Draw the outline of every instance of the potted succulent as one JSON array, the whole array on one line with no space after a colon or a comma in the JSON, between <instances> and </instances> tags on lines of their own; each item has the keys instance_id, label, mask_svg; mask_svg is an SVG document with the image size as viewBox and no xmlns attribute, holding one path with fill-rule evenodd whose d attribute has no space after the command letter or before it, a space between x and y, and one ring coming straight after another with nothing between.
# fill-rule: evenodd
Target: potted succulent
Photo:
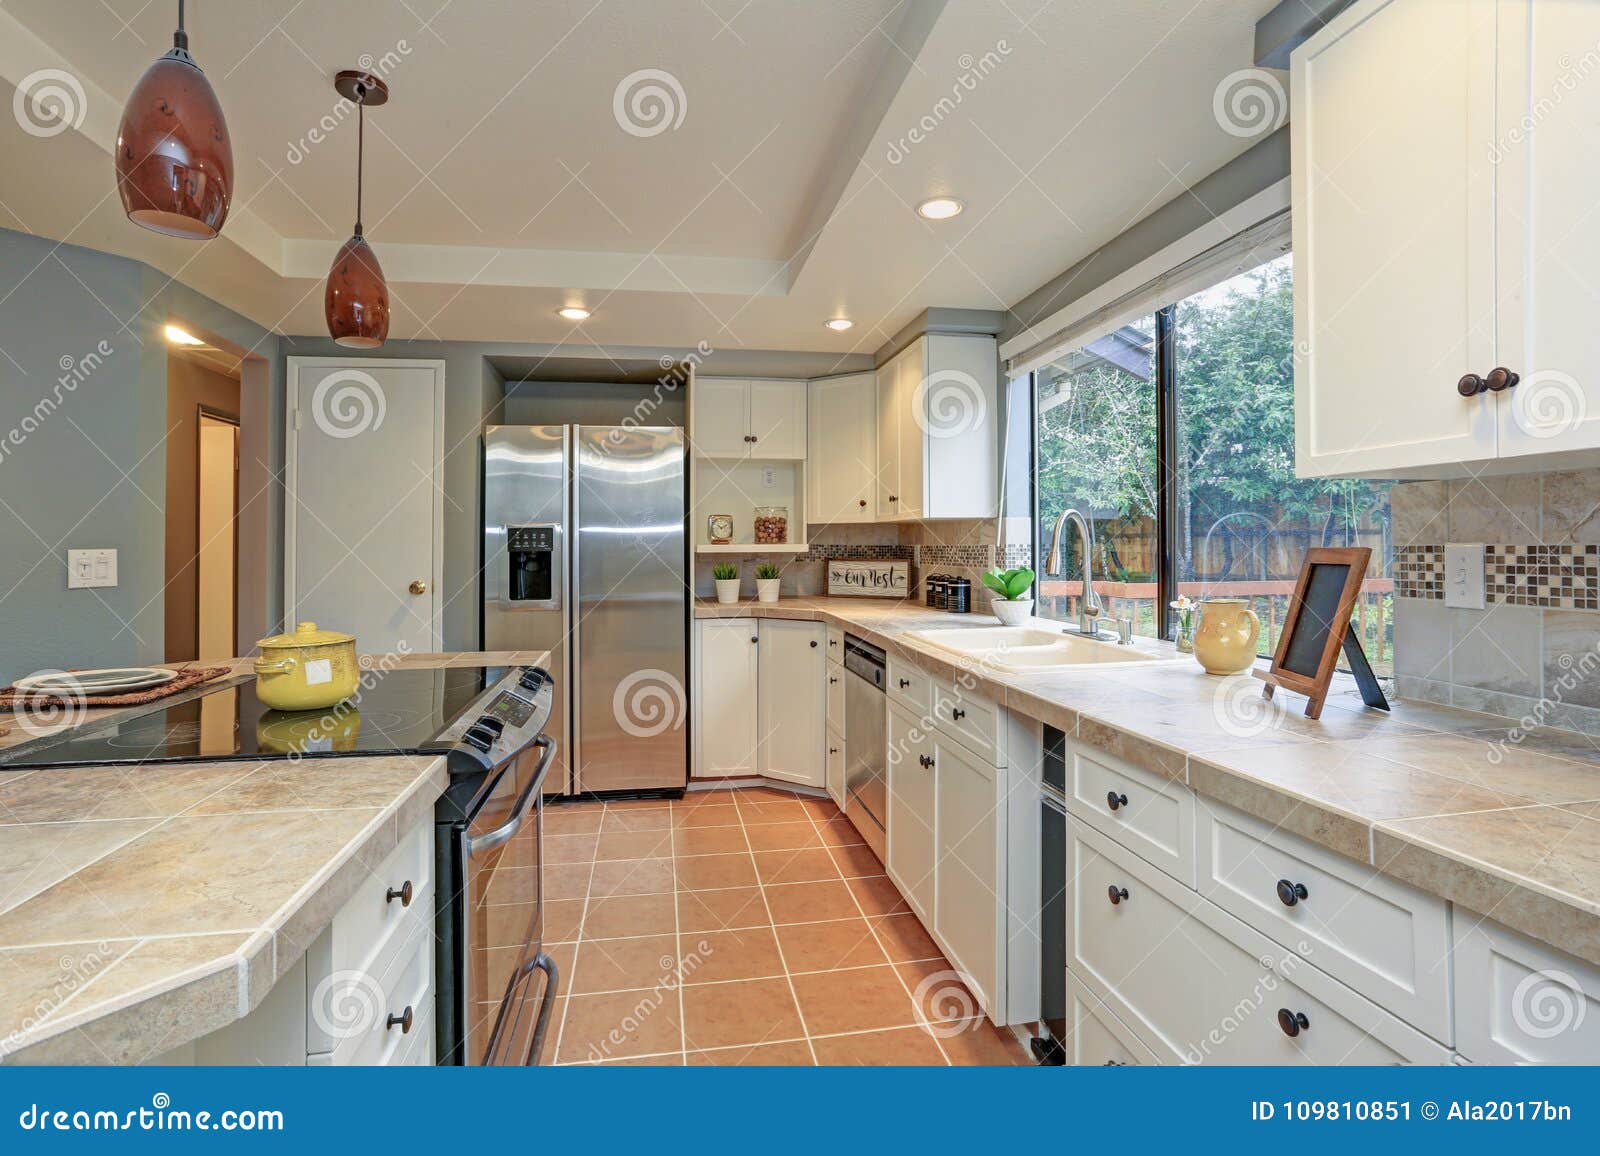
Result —
<instances>
[{"instance_id":1,"label":"potted succulent","mask_svg":"<svg viewBox=\"0 0 1600 1156\"><path fill-rule=\"evenodd\" d=\"M1035 599L1027 597L1033 585L1036 574L1029 568L1013 568L1005 570L989 570L982 575L982 582L998 596L991 599L991 610L1003 625L1015 626L1025 624L1031 614Z\"/></svg>"},{"instance_id":2,"label":"potted succulent","mask_svg":"<svg viewBox=\"0 0 1600 1156\"><path fill-rule=\"evenodd\" d=\"M775 563L763 562L756 567L757 602L766 603L776 603L779 599L780 569Z\"/></svg>"},{"instance_id":3,"label":"potted succulent","mask_svg":"<svg viewBox=\"0 0 1600 1156\"><path fill-rule=\"evenodd\" d=\"M730 563L721 563L713 566L712 570L716 592L717 601L722 604L737 603L740 583L738 567Z\"/></svg>"}]
</instances>

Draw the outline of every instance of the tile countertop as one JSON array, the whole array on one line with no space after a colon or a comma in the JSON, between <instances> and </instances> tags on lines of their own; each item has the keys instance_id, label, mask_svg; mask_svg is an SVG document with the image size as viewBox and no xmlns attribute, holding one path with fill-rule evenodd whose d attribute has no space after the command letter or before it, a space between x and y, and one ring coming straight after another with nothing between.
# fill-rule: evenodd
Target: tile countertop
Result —
<instances>
[{"instance_id":1,"label":"tile countertop","mask_svg":"<svg viewBox=\"0 0 1600 1156\"><path fill-rule=\"evenodd\" d=\"M254 1008L407 831L428 819L448 780L443 757L431 756L358 757L293 763L277 760L0 771L0 1063L140 1063L243 1017ZM408 655L403 665L429 667L547 662L545 653Z\"/></svg>"},{"instance_id":2,"label":"tile countertop","mask_svg":"<svg viewBox=\"0 0 1600 1156\"><path fill-rule=\"evenodd\" d=\"M1167 645L1138 639L1137 649L1176 658L1174 662L1091 668L1065 673L1016 675L965 664L902 635L916 629L993 626L987 614L954 615L887 600L818 597L784 599L776 604L697 602L696 618L755 616L827 621L868 640L936 675L977 679L977 689L1016 711L1190 788L1587 960L1600 965L1600 739L1547 729L1519 730L1505 719L1422 703L1394 702L1391 714L1364 708L1349 676L1338 676L1320 720L1303 718L1304 697L1284 692L1264 701L1258 681L1246 675L1214 677Z\"/></svg>"}]
</instances>

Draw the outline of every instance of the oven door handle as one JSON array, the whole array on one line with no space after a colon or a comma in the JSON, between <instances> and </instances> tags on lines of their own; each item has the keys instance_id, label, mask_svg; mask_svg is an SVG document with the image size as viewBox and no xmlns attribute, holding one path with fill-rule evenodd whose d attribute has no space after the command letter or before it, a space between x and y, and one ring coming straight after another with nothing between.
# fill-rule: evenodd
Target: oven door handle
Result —
<instances>
[{"instance_id":1,"label":"oven door handle","mask_svg":"<svg viewBox=\"0 0 1600 1156\"><path fill-rule=\"evenodd\" d=\"M521 828L528 812L539 793L555 753L557 744L555 739L542 733L532 744L541 748L541 755L536 769L515 805L511 816L500 826L484 834L466 837L466 850L469 858L502 845L511 839Z\"/></svg>"},{"instance_id":2,"label":"oven door handle","mask_svg":"<svg viewBox=\"0 0 1600 1156\"><path fill-rule=\"evenodd\" d=\"M484 1066L505 1066L511 1058L508 1053L521 1022L525 992L535 970L542 970L548 978L526 1055L522 1058L522 1066L537 1066L549 1030L559 982L559 972L555 961L543 951L539 951L510 977L484 1057Z\"/></svg>"}]
</instances>

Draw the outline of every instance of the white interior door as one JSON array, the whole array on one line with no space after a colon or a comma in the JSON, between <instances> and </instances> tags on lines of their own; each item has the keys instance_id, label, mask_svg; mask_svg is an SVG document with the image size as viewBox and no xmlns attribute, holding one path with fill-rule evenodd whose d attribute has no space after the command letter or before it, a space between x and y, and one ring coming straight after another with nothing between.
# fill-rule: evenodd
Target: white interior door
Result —
<instances>
[{"instance_id":1,"label":"white interior door","mask_svg":"<svg viewBox=\"0 0 1600 1156\"><path fill-rule=\"evenodd\" d=\"M287 624L308 620L354 634L363 653L440 650L439 616L442 569L442 491L444 362L432 360L291 357L288 362L286 442L285 605Z\"/></svg>"}]
</instances>

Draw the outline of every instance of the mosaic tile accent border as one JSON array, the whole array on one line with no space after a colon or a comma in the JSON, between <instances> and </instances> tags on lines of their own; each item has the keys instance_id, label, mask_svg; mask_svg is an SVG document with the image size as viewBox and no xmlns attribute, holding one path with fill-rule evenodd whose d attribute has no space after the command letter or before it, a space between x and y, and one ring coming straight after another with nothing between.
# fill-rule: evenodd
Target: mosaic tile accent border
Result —
<instances>
[{"instance_id":1,"label":"mosaic tile accent border","mask_svg":"<svg viewBox=\"0 0 1600 1156\"><path fill-rule=\"evenodd\" d=\"M888 560L910 560L913 556L913 547L899 544L832 544L810 543L808 551L794 556L794 561L809 562L825 562L831 559Z\"/></svg>"},{"instance_id":2,"label":"mosaic tile accent border","mask_svg":"<svg viewBox=\"0 0 1600 1156\"><path fill-rule=\"evenodd\" d=\"M1012 543L999 548L1000 559L997 565L1003 568L1010 568L1029 567L1033 565L1033 551L1031 543Z\"/></svg>"},{"instance_id":3,"label":"mosaic tile accent border","mask_svg":"<svg viewBox=\"0 0 1600 1156\"><path fill-rule=\"evenodd\" d=\"M986 545L923 545L916 547L916 560L919 566L926 567L930 565L987 568L994 565L994 546Z\"/></svg>"},{"instance_id":4,"label":"mosaic tile accent border","mask_svg":"<svg viewBox=\"0 0 1600 1156\"><path fill-rule=\"evenodd\" d=\"M1554 609L1600 610L1600 544L1487 545L1485 553L1485 593L1487 602ZM1443 600L1445 570L1443 545L1404 546L1397 551L1394 566L1396 596Z\"/></svg>"}]
</instances>

